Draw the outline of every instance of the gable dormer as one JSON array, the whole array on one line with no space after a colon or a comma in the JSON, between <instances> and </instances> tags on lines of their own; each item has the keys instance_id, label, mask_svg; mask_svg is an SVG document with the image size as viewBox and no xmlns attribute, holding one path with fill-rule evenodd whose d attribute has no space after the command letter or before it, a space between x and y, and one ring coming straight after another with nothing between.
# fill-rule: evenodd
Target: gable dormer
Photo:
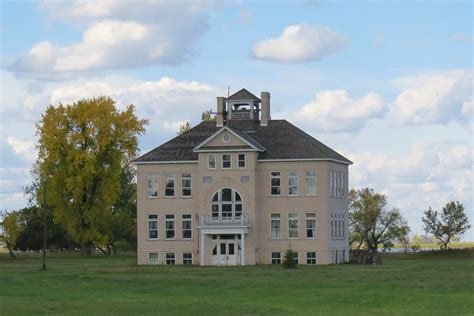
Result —
<instances>
[{"instance_id":1,"label":"gable dormer","mask_svg":"<svg viewBox=\"0 0 474 316\"><path fill-rule=\"evenodd\" d=\"M193 149L194 152L224 151L263 151L266 149L247 134L244 132L233 129L226 126L217 131Z\"/></svg>"},{"instance_id":2,"label":"gable dormer","mask_svg":"<svg viewBox=\"0 0 474 316\"><path fill-rule=\"evenodd\" d=\"M219 127L225 126L229 121L259 121L261 126L267 126L270 119L270 94L267 92L261 92L261 99L256 96L244 88L226 98L220 97L217 98L217 106L216 125Z\"/></svg>"}]
</instances>

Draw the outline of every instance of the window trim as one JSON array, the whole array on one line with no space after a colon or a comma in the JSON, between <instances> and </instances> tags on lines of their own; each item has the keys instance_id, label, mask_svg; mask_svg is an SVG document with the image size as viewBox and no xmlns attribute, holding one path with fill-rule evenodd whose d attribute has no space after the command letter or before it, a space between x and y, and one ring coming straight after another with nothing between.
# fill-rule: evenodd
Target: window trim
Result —
<instances>
[{"instance_id":1,"label":"window trim","mask_svg":"<svg viewBox=\"0 0 474 316\"><path fill-rule=\"evenodd\" d=\"M207 169L215 170L216 168L216 155L213 153L208 153L207 158ZM210 167L210 158L212 155L214 162L214 167Z\"/></svg>"},{"instance_id":2,"label":"window trim","mask_svg":"<svg viewBox=\"0 0 474 316\"><path fill-rule=\"evenodd\" d=\"M221 168L224 169L232 169L232 155L229 153L223 153L221 156L222 161ZM224 163L228 161L223 158L225 157L223 156L227 156L229 157L228 162L229 162L229 167L224 167Z\"/></svg>"},{"instance_id":3,"label":"window trim","mask_svg":"<svg viewBox=\"0 0 474 316\"><path fill-rule=\"evenodd\" d=\"M317 263L317 252L315 251L307 251L306 254L306 264L309 265L316 265ZM308 255L309 254L311 253L312 255L314 252L314 258L309 258ZM314 260L314 263L309 263L309 260Z\"/></svg>"},{"instance_id":4,"label":"window trim","mask_svg":"<svg viewBox=\"0 0 474 316\"><path fill-rule=\"evenodd\" d=\"M148 214L147 221L147 240L158 240L159 238L159 219L158 214ZM155 221L156 223L156 233L157 237L155 238L150 238L150 226L149 226L150 221ZM156 216L156 218L150 219L150 216Z\"/></svg>"},{"instance_id":5,"label":"window trim","mask_svg":"<svg viewBox=\"0 0 474 316\"><path fill-rule=\"evenodd\" d=\"M282 234L281 215L280 213L271 213L270 216L270 240L278 240L282 238ZM273 237L273 232L272 221L276 220L274 221L278 220L280 224L279 227L279 237ZM278 219L276 218L272 218L272 215L278 215Z\"/></svg>"},{"instance_id":6,"label":"window trim","mask_svg":"<svg viewBox=\"0 0 474 316\"><path fill-rule=\"evenodd\" d=\"M287 185L288 190L287 192L290 197L296 197L300 195L299 192L300 192L299 187L300 187L299 182L299 172L297 171L289 171L287 174L287 181L288 187ZM295 178L296 178L296 194L290 194L290 180L290 179ZM295 187L293 186L295 185L291 186L291 187ZM294 175L291 175L292 174Z\"/></svg>"},{"instance_id":7,"label":"window trim","mask_svg":"<svg viewBox=\"0 0 474 316\"><path fill-rule=\"evenodd\" d=\"M309 170L305 171L305 196L316 196L318 195L317 180L317 171L315 170ZM308 188L308 184L307 180L313 178L315 183L314 186L315 187L314 194L309 194L307 188ZM310 172L314 173L314 176L308 176L308 172L309 174Z\"/></svg>"},{"instance_id":8,"label":"window trim","mask_svg":"<svg viewBox=\"0 0 474 316\"><path fill-rule=\"evenodd\" d=\"M183 252L182 257L182 264L185 265L193 265L194 263L194 257L192 252ZM184 256L187 254L190 254L191 256L191 263L185 263L185 259ZM188 259L186 259L186 260L190 260Z\"/></svg>"},{"instance_id":9,"label":"window trim","mask_svg":"<svg viewBox=\"0 0 474 316\"><path fill-rule=\"evenodd\" d=\"M167 214L165 215L164 226L164 234L165 240L176 240L176 216L173 214ZM169 230L166 226L167 222L173 222L173 238L168 238L167 235L167 231ZM173 219L171 219L165 218L168 216L173 216Z\"/></svg>"},{"instance_id":10,"label":"window trim","mask_svg":"<svg viewBox=\"0 0 474 316\"><path fill-rule=\"evenodd\" d=\"M279 171L270 171L270 196L273 197L277 197L281 196L282 188L282 181L281 172ZM279 194L273 194L272 190L274 186L272 185L272 181L275 177L275 179L278 178L279 180L279 187L278 185L279 190ZM279 177L271 175L274 173L278 173L280 175L278 176ZM277 187L276 185L275 187Z\"/></svg>"},{"instance_id":11,"label":"window trim","mask_svg":"<svg viewBox=\"0 0 474 316\"><path fill-rule=\"evenodd\" d=\"M192 174L190 173L182 173L181 176L181 197L184 198L192 198ZM190 186L188 187L184 187L183 182L183 180L189 180L190 182ZM190 192L190 195L184 195L184 194L183 190L189 188ZM184 177L184 175L189 175L189 177Z\"/></svg>"},{"instance_id":12,"label":"window trim","mask_svg":"<svg viewBox=\"0 0 474 316\"><path fill-rule=\"evenodd\" d=\"M159 191L158 187L159 188L158 174L147 174L147 198L150 199L157 199L158 197ZM150 178L152 178L154 177L156 181L156 196L154 196L150 195L150 188L149 186L150 182Z\"/></svg>"},{"instance_id":13,"label":"window trim","mask_svg":"<svg viewBox=\"0 0 474 316\"><path fill-rule=\"evenodd\" d=\"M165 255L165 261L166 265L176 265L176 253L174 252L167 252ZM168 255L173 255L173 259L170 258L169 260ZM174 263L168 263L168 260L172 261Z\"/></svg>"},{"instance_id":14,"label":"window trim","mask_svg":"<svg viewBox=\"0 0 474 316\"><path fill-rule=\"evenodd\" d=\"M273 265L277 265L282 264L282 258L281 254L283 253L277 251L275 252L272 251L270 254L271 264ZM273 255L275 254L279 254L279 257L278 258L274 258ZM274 263L274 260L279 260L279 262L278 263Z\"/></svg>"},{"instance_id":15,"label":"window trim","mask_svg":"<svg viewBox=\"0 0 474 316\"><path fill-rule=\"evenodd\" d=\"M305 225L305 235L306 239L308 239L312 240L317 239L317 225L316 214L314 213L308 213L306 214ZM308 229L308 220L314 220L314 223L315 225L313 229L314 231L314 237L308 237L308 233L307 235Z\"/></svg>"},{"instance_id":16,"label":"window trim","mask_svg":"<svg viewBox=\"0 0 474 316\"><path fill-rule=\"evenodd\" d=\"M288 227L288 239L299 239L299 214L296 212L290 212L292 213L288 213L288 219L287 223ZM297 228L296 227L297 236L295 237L290 237L290 214L296 214ZM295 220L294 218L291 220ZM296 228L291 228L294 229Z\"/></svg>"},{"instance_id":17,"label":"window trim","mask_svg":"<svg viewBox=\"0 0 474 316\"><path fill-rule=\"evenodd\" d=\"M175 198L176 194L176 174L174 173L165 173L164 180L164 197L167 198ZM172 175L173 185L173 195L167 195L166 191L167 189L167 185L166 181L171 179L170 175Z\"/></svg>"},{"instance_id":18,"label":"window trim","mask_svg":"<svg viewBox=\"0 0 474 316\"><path fill-rule=\"evenodd\" d=\"M148 265L158 265L159 263L159 256L158 252L148 252ZM150 255L152 254L156 254L156 262L152 263L150 260Z\"/></svg>"},{"instance_id":19,"label":"window trim","mask_svg":"<svg viewBox=\"0 0 474 316\"><path fill-rule=\"evenodd\" d=\"M244 153L239 153L237 156L237 168L240 169L245 169L246 167L246 154ZM241 168L240 163L242 161L243 161L243 165ZM243 156L243 160L240 159L241 154Z\"/></svg>"},{"instance_id":20,"label":"window trim","mask_svg":"<svg viewBox=\"0 0 474 316\"><path fill-rule=\"evenodd\" d=\"M193 240L193 227L192 214L182 214L181 217L181 239L184 240ZM191 223L190 228L191 229L186 229L186 231L190 231L191 233L191 237L189 238L185 238L184 236L184 232L185 230L183 226L183 223L187 221ZM189 218L186 218L185 220L184 216L189 216Z\"/></svg>"}]
</instances>

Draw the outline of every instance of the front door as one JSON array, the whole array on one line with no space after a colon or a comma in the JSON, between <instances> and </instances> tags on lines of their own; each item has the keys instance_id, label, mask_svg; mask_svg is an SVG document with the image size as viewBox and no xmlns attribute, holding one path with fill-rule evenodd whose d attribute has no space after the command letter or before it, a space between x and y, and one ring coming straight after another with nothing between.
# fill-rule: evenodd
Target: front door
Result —
<instances>
[{"instance_id":1,"label":"front door","mask_svg":"<svg viewBox=\"0 0 474 316\"><path fill-rule=\"evenodd\" d=\"M224 235L222 236L218 236L214 243L212 249L212 263L216 265L237 265L238 259L238 247L239 240L232 235L231 239L229 235Z\"/></svg>"}]
</instances>

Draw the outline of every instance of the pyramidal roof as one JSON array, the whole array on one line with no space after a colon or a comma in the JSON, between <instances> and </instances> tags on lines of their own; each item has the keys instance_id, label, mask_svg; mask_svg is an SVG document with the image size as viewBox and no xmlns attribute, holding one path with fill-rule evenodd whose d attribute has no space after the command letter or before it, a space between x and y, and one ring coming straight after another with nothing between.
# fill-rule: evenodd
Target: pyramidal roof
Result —
<instances>
[{"instance_id":1,"label":"pyramidal roof","mask_svg":"<svg viewBox=\"0 0 474 316\"><path fill-rule=\"evenodd\" d=\"M228 97L227 100L254 100L261 101L260 98L259 98L244 88L242 89Z\"/></svg>"}]
</instances>

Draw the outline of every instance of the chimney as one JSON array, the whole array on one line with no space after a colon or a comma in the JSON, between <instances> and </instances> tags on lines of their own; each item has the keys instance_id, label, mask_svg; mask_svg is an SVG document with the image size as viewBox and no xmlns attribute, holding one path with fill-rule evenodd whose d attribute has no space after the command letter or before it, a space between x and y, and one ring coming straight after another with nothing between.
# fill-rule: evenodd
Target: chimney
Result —
<instances>
[{"instance_id":1,"label":"chimney","mask_svg":"<svg viewBox=\"0 0 474 316\"><path fill-rule=\"evenodd\" d=\"M217 97L217 107L216 122L216 126L218 127L222 127L224 126L224 122L225 108L225 104L224 97Z\"/></svg>"},{"instance_id":2,"label":"chimney","mask_svg":"<svg viewBox=\"0 0 474 316\"><path fill-rule=\"evenodd\" d=\"M270 111L270 93L268 92L261 92L261 118L260 125L263 126L268 126L268 122L271 120Z\"/></svg>"}]
</instances>

